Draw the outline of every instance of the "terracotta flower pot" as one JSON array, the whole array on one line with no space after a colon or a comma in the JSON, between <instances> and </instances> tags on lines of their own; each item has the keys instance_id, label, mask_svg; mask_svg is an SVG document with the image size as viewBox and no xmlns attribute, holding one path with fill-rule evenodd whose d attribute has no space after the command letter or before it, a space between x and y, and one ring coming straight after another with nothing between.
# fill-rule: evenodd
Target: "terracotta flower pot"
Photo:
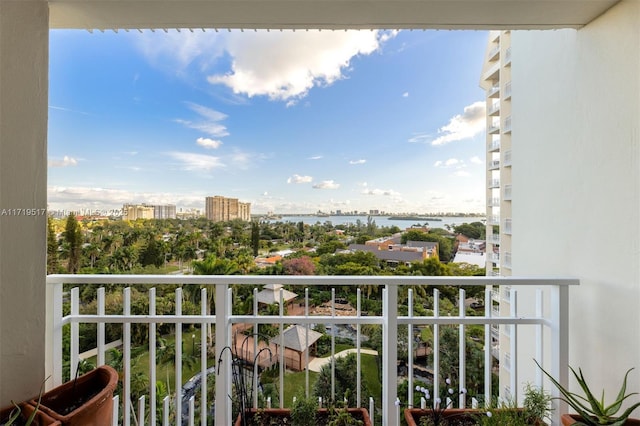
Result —
<instances>
[{"instance_id":1,"label":"terracotta flower pot","mask_svg":"<svg viewBox=\"0 0 640 426\"><path fill-rule=\"evenodd\" d=\"M46 413L38 409L33 421L32 426L60 426L60 422L46 414ZM31 415L35 409L35 407L28 403L25 402L18 404L20 408L20 416L14 425L18 426L24 423ZM9 417L15 408L14 405L0 410L0 424L3 424L8 421Z\"/></svg>"},{"instance_id":2,"label":"terracotta flower pot","mask_svg":"<svg viewBox=\"0 0 640 426\"><path fill-rule=\"evenodd\" d=\"M371 426L372 424L368 412L365 408L348 408L349 413L358 419L363 421L363 426ZM291 413L291 409L265 409L261 410L265 415L272 416L278 418L290 418ZM242 426L240 414L235 421L234 426ZM322 415L326 415L329 411L326 409L319 409L318 414ZM258 411L252 408L248 415L249 419Z\"/></svg>"},{"instance_id":3,"label":"terracotta flower pot","mask_svg":"<svg viewBox=\"0 0 640 426\"><path fill-rule=\"evenodd\" d=\"M116 370L109 366L101 366L74 380L70 381L43 394L39 409L58 421L64 426L111 426L113 415L113 393L117 385L118 377ZM31 404L35 406L37 402L32 399Z\"/></svg>"},{"instance_id":4,"label":"terracotta flower pot","mask_svg":"<svg viewBox=\"0 0 640 426\"><path fill-rule=\"evenodd\" d=\"M570 426L583 419L581 416L573 414L563 414L561 417L561 421L563 426ZM628 419L625 423L625 425L632 426L640 426L640 419Z\"/></svg>"}]
</instances>

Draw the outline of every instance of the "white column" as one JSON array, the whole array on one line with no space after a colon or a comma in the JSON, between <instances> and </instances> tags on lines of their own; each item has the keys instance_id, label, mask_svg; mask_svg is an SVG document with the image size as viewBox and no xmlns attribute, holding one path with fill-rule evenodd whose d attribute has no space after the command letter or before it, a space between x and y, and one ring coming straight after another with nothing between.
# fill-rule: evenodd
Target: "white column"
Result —
<instances>
[{"instance_id":1,"label":"white column","mask_svg":"<svg viewBox=\"0 0 640 426\"><path fill-rule=\"evenodd\" d=\"M45 376L45 314L46 294L45 290L46 258L46 218L42 209L46 209L47 157L48 57L48 2L26 0L22 1L0 1L0 406L6 406L11 399L20 400L36 395ZM35 211L20 211L11 209L40 209L30 216Z\"/></svg>"}]
</instances>

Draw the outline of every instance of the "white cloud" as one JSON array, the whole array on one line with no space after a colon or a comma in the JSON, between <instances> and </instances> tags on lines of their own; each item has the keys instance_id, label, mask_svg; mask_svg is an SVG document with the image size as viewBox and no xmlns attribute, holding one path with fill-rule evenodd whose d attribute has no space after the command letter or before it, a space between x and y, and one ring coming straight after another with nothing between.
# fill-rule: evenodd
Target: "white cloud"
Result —
<instances>
[{"instance_id":1,"label":"white cloud","mask_svg":"<svg viewBox=\"0 0 640 426\"><path fill-rule=\"evenodd\" d=\"M349 161L349 164L353 165L364 164L366 163L366 160L364 159L360 159L358 160L353 160Z\"/></svg>"},{"instance_id":2,"label":"white cloud","mask_svg":"<svg viewBox=\"0 0 640 426\"><path fill-rule=\"evenodd\" d=\"M47 200L50 212L59 209L73 210L92 209L120 209L124 203L138 203L142 202L164 204L175 204L184 207L190 207L203 208L205 194L192 193L188 194L180 193L167 193L137 192L108 188L75 186L77 187L49 186L47 190Z\"/></svg>"},{"instance_id":3,"label":"white cloud","mask_svg":"<svg viewBox=\"0 0 640 426\"><path fill-rule=\"evenodd\" d=\"M219 148L222 144L222 142L218 140L212 140L214 139L199 137L196 141L197 144L207 149L215 149Z\"/></svg>"},{"instance_id":4,"label":"white cloud","mask_svg":"<svg viewBox=\"0 0 640 426\"><path fill-rule=\"evenodd\" d=\"M310 160L319 160L323 158L323 156L322 155L319 155L315 156L309 157Z\"/></svg>"},{"instance_id":5,"label":"white cloud","mask_svg":"<svg viewBox=\"0 0 640 426\"><path fill-rule=\"evenodd\" d=\"M362 191L362 194L374 196L384 196L399 197L401 194L398 192L393 190L377 189L366 189Z\"/></svg>"},{"instance_id":6,"label":"white cloud","mask_svg":"<svg viewBox=\"0 0 640 426\"><path fill-rule=\"evenodd\" d=\"M293 183L297 184L304 183L308 183L312 182L313 178L310 176L302 176L295 174L287 179L287 183Z\"/></svg>"},{"instance_id":7,"label":"white cloud","mask_svg":"<svg viewBox=\"0 0 640 426\"><path fill-rule=\"evenodd\" d=\"M402 95L402 97L406 98L409 97L409 92L404 92Z\"/></svg>"},{"instance_id":8,"label":"white cloud","mask_svg":"<svg viewBox=\"0 0 640 426\"><path fill-rule=\"evenodd\" d=\"M213 137L221 137L228 136L229 133L225 125L221 124L220 122L226 119L228 115L212 109L195 103L187 102L188 107L199 115L199 119L196 121L181 119L176 119L175 121L189 128L201 131Z\"/></svg>"},{"instance_id":9,"label":"white cloud","mask_svg":"<svg viewBox=\"0 0 640 426\"><path fill-rule=\"evenodd\" d=\"M314 189L338 189L340 186L340 184L336 183L332 180L326 180L314 185L313 186Z\"/></svg>"},{"instance_id":10,"label":"white cloud","mask_svg":"<svg viewBox=\"0 0 640 426\"><path fill-rule=\"evenodd\" d=\"M466 166L463 161L460 160L455 158L450 158L444 161L440 160L439 160L434 163L434 167L443 167L447 168L451 167L456 166L459 168L462 167L466 167Z\"/></svg>"},{"instance_id":11,"label":"white cloud","mask_svg":"<svg viewBox=\"0 0 640 426\"><path fill-rule=\"evenodd\" d=\"M423 143L427 142L432 139L432 135L425 133L416 133L410 138L408 140L409 143Z\"/></svg>"},{"instance_id":12,"label":"white cloud","mask_svg":"<svg viewBox=\"0 0 640 426\"><path fill-rule=\"evenodd\" d=\"M48 166L53 168L62 167L76 166L78 163L77 159L68 156L64 156L63 159L51 159L50 158Z\"/></svg>"},{"instance_id":13,"label":"white cloud","mask_svg":"<svg viewBox=\"0 0 640 426\"><path fill-rule=\"evenodd\" d=\"M483 164L482 160L477 156L475 156L471 158L470 161L472 164Z\"/></svg>"},{"instance_id":14,"label":"white cloud","mask_svg":"<svg viewBox=\"0 0 640 426\"><path fill-rule=\"evenodd\" d=\"M170 152L167 154L182 163L182 169L190 171L210 171L212 170L226 167L226 166L219 157L201 154L182 152Z\"/></svg>"},{"instance_id":15,"label":"white cloud","mask_svg":"<svg viewBox=\"0 0 640 426\"><path fill-rule=\"evenodd\" d=\"M315 86L329 85L345 77L344 71L348 69L352 59L359 55L368 55L379 49L382 43L396 34L377 31L343 31L267 32L242 33L234 32L224 36L225 49L232 59L231 70L225 74L216 74L208 77L209 83L226 85L236 94L242 94L250 97L264 95L273 100L283 100L292 103L303 97Z\"/></svg>"},{"instance_id":16,"label":"white cloud","mask_svg":"<svg viewBox=\"0 0 640 426\"><path fill-rule=\"evenodd\" d=\"M478 101L464 108L463 114L456 115L450 119L449 123L438 130L439 136L430 143L435 146L446 144L452 142L471 138L483 131L486 123L486 103L483 101Z\"/></svg>"}]
</instances>

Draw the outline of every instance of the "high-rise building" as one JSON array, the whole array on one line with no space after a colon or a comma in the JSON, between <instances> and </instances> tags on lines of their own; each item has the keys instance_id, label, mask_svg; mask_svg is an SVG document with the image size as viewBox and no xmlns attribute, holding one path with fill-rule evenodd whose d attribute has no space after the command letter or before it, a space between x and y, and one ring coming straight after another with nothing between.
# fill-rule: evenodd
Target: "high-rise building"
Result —
<instances>
[{"instance_id":1,"label":"high-rise building","mask_svg":"<svg viewBox=\"0 0 640 426\"><path fill-rule=\"evenodd\" d=\"M123 214L122 216L123 220L129 220L131 221L139 219L154 219L154 209L152 206L133 204L123 204Z\"/></svg>"},{"instance_id":2,"label":"high-rise building","mask_svg":"<svg viewBox=\"0 0 640 426\"><path fill-rule=\"evenodd\" d=\"M490 31L481 77L480 86L486 90L486 198L487 202L486 213L487 218L486 237L486 274L490 276L511 276L512 214L512 173L511 150L512 143L511 120L511 31ZM492 326L493 354L500 362L500 396L509 399L512 394L511 389L512 383L510 371L511 363L511 344L510 329L506 326ZM510 311L510 288L504 287L501 294L495 294L494 308L502 315L508 315Z\"/></svg>"},{"instance_id":3,"label":"high-rise building","mask_svg":"<svg viewBox=\"0 0 640 426\"><path fill-rule=\"evenodd\" d=\"M217 222L238 219L245 221L250 221L250 203L241 202L235 198L229 198L221 196L216 196L212 197L206 197L205 204L205 214L208 219Z\"/></svg>"},{"instance_id":4,"label":"high-rise building","mask_svg":"<svg viewBox=\"0 0 640 426\"><path fill-rule=\"evenodd\" d=\"M176 205L172 204L168 204L166 205L153 205L148 207L153 207L154 211L154 219L176 219Z\"/></svg>"}]
</instances>

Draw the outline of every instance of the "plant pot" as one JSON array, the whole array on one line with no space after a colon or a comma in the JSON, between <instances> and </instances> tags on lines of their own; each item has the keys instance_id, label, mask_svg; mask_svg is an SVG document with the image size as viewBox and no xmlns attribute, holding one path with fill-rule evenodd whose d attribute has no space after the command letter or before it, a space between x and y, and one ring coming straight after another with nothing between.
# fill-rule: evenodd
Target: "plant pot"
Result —
<instances>
[{"instance_id":1,"label":"plant pot","mask_svg":"<svg viewBox=\"0 0 640 426\"><path fill-rule=\"evenodd\" d=\"M464 409L448 408L440 413L440 426L444 426L448 425L449 420L454 421L456 425L477 425L477 416L482 414L482 410L472 409ZM433 416L433 411L429 409L419 409L413 408L413 409L404 409L404 415L408 426L416 426L420 424L420 419L423 417L429 417Z\"/></svg>"},{"instance_id":2,"label":"plant pot","mask_svg":"<svg viewBox=\"0 0 640 426\"><path fill-rule=\"evenodd\" d=\"M31 426L60 426L60 422L38 409ZM35 407L28 403L24 402L19 405L21 411L20 416L11 426L19 426L24 425L35 409ZM0 410L0 425L4 425L15 408L14 405Z\"/></svg>"},{"instance_id":3,"label":"plant pot","mask_svg":"<svg viewBox=\"0 0 640 426\"><path fill-rule=\"evenodd\" d=\"M57 420L64 426L111 426L113 415L113 393L117 385L118 377L116 370L109 366L101 366L76 379L68 382L49 391L42 395L40 406L40 410ZM38 402L32 399L31 404L35 406Z\"/></svg>"},{"instance_id":4,"label":"plant pot","mask_svg":"<svg viewBox=\"0 0 640 426\"><path fill-rule=\"evenodd\" d=\"M577 422L582 421L582 417L580 415L572 414L562 414L561 421L563 426L571 426ZM640 419L629 419L623 424L630 426L640 426Z\"/></svg>"},{"instance_id":5,"label":"plant pot","mask_svg":"<svg viewBox=\"0 0 640 426\"><path fill-rule=\"evenodd\" d=\"M250 421L258 410L271 418L290 419L291 411L290 409L266 409L260 410L252 409L247 413L247 417ZM364 426L371 426L372 424L368 412L365 408L348 408L348 412L353 416L359 420L362 420ZM319 409L317 413L319 417L328 416L328 409ZM233 426L243 426L242 424L240 415L239 414ZM248 424L252 424L249 421Z\"/></svg>"}]
</instances>

